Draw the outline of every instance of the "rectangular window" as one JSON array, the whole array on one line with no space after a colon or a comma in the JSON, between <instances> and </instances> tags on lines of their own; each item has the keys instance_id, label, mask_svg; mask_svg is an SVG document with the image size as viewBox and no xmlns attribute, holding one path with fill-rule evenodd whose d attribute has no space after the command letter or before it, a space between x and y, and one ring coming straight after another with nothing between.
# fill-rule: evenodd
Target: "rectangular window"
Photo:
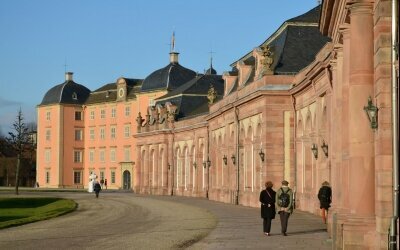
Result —
<instances>
[{"instance_id":1,"label":"rectangular window","mask_svg":"<svg viewBox=\"0 0 400 250\"><path fill-rule=\"evenodd\" d=\"M117 109L113 108L111 110L111 117L114 118L116 117L116 110Z\"/></svg>"},{"instance_id":2,"label":"rectangular window","mask_svg":"<svg viewBox=\"0 0 400 250\"><path fill-rule=\"evenodd\" d=\"M90 140L94 140L95 138L95 130L94 129L90 129L89 132L90 136Z\"/></svg>"},{"instance_id":3,"label":"rectangular window","mask_svg":"<svg viewBox=\"0 0 400 250\"><path fill-rule=\"evenodd\" d=\"M48 129L46 131L46 141L50 141L51 137L51 131L52 130Z\"/></svg>"},{"instance_id":4,"label":"rectangular window","mask_svg":"<svg viewBox=\"0 0 400 250\"><path fill-rule=\"evenodd\" d=\"M130 136L130 125L125 125L124 130L124 134L125 138L129 138Z\"/></svg>"},{"instance_id":5,"label":"rectangular window","mask_svg":"<svg viewBox=\"0 0 400 250\"><path fill-rule=\"evenodd\" d=\"M82 112L80 111L75 111L75 120L78 121L82 120Z\"/></svg>"},{"instance_id":6,"label":"rectangular window","mask_svg":"<svg viewBox=\"0 0 400 250\"><path fill-rule=\"evenodd\" d=\"M50 163L51 159L51 153L50 149L46 149L45 152L45 161L46 163Z\"/></svg>"},{"instance_id":7,"label":"rectangular window","mask_svg":"<svg viewBox=\"0 0 400 250\"><path fill-rule=\"evenodd\" d=\"M105 162L105 150L101 149L103 150L100 150L100 162Z\"/></svg>"},{"instance_id":8,"label":"rectangular window","mask_svg":"<svg viewBox=\"0 0 400 250\"><path fill-rule=\"evenodd\" d=\"M114 139L116 138L116 127L111 127L111 138Z\"/></svg>"},{"instance_id":9,"label":"rectangular window","mask_svg":"<svg viewBox=\"0 0 400 250\"><path fill-rule=\"evenodd\" d=\"M96 111L92 110L90 112L90 120L94 120L95 116L95 112Z\"/></svg>"},{"instance_id":10,"label":"rectangular window","mask_svg":"<svg viewBox=\"0 0 400 250\"><path fill-rule=\"evenodd\" d=\"M90 150L89 153L89 159L90 163L93 163L94 161L94 154L95 154L94 150Z\"/></svg>"},{"instance_id":11,"label":"rectangular window","mask_svg":"<svg viewBox=\"0 0 400 250\"><path fill-rule=\"evenodd\" d=\"M50 172L48 171L46 171L46 181L45 179L47 185L48 184L50 183Z\"/></svg>"},{"instance_id":12,"label":"rectangular window","mask_svg":"<svg viewBox=\"0 0 400 250\"><path fill-rule=\"evenodd\" d=\"M100 111L100 115L101 119L104 119L106 114L106 113L105 109L101 109Z\"/></svg>"},{"instance_id":13,"label":"rectangular window","mask_svg":"<svg viewBox=\"0 0 400 250\"><path fill-rule=\"evenodd\" d=\"M78 141L82 141L83 139L83 131L81 129L77 129L76 131L75 129L75 140Z\"/></svg>"},{"instance_id":14,"label":"rectangular window","mask_svg":"<svg viewBox=\"0 0 400 250\"><path fill-rule=\"evenodd\" d=\"M74 162L77 163L81 163L82 161L82 151L74 151Z\"/></svg>"},{"instance_id":15,"label":"rectangular window","mask_svg":"<svg viewBox=\"0 0 400 250\"><path fill-rule=\"evenodd\" d=\"M126 106L125 109L125 116L130 116L130 106Z\"/></svg>"},{"instance_id":16,"label":"rectangular window","mask_svg":"<svg viewBox=\"0 0 400 250\"><path fill-rule=\"evenodd\" d=\"M105 174L104 176L104 171L100 171L100 180L104 180Z\"/></svg>"},{"instance_id":17,"label":"rectangular window","mask_svg":"<svg viewBox=\"0 0 400 250\"><path fill-rule=\"evenodd\" d=\"M113 169L111 172L111 183L114 184L115 184L115 172Z\"/></svg>"},{"instance_id":18,"label":"rectangular window","mask_svg":"<svg viewBox=\"0 0 400 250\"><path fill-rule=\"evenodd\" d=\"M101 128L100 129L100 139L104 140L105 138L105 128L103 127Z\"/></svg>"},{"instance_id":19,"label":"rectangular window","mask_svg":"<svg viewBox=\"0 0 400 250\"><path fill-rule=\"evenodd\" d=\"M51 117L51 115L50 111L47 111L46 114L46 120L49 121L50 121Z\"/></svg>"},{"instance_id":20,"label":"rectangular window","mask_svg":"<svg viewBox=\"0 0 400 250\"><path fill-rule=\"evenodd\" d=\"M81 171L74 171L74 184L81 184Z\"/></svg>"},{"instance_id":21,"label":"rectangular window","mask_svg":"<svg viewBox=\"0 0 400 250\"><path fill-rule=\"evenodd\" d=\"M110 149L110 160L111 162L115 162L116 160L116 152L115 148L111 148L113 149Z\"/></svg>"},{"instance_id":22,"label":"rectangular window","mask_svg":"<svg viewBox=\"0 0 400 250\"><path fill-rule=\"evenodd\" d=\"M129 162L131 160L130 157L130 147L125 147L124 150L124 160L125 162Z\"/></svg>"}]
</instances>

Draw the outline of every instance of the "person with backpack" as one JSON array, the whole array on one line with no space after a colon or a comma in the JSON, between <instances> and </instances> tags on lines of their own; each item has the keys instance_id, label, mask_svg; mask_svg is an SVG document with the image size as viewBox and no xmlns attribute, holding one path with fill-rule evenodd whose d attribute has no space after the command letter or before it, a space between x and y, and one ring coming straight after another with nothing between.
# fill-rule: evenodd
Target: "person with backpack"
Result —
<instances>
[{"instance_id":1,"label":"person with backpack","mask_svg":"<svg viewBox=\"0 0 400 250\"><path fill-rule=\"evenodd\" d=\"M99 196L99 194L101 190L101 186L99 182L97 180L94 186L94 189L96 196L97 199Z\"/></svg>"},{"instance_id":2,"label":"person with backpack","mask_svg":"<svg viewBox=\"0 0 400 250\"><path fill-rule=\"evenodd\" d=\"M293 192L288 186L288 181L284 180L283 179L281 188L278 189L276 193L276 203L275 205L279 215L280 215L281 227L281 232L283 236L287 236L287 232L288 220L290 215L293 211Z\"/></svg>"},{"instance_id":3,"label":"person with backpack","mask_svg":"<svg viewBox=\"0 0 400 250\"><path fill-rule=\"evenodd\" d=\"M261 203L261 216L263 219L263 227L264 233L266 236L270 236L271 224L273 218L274 220L276 212L275 207L275 200L276 192L272 189L273 185L274 184L270 181L265 182L265 189L261 191L260 195L259 200Z\"/></svg>"},{"instance_id":4,"label":"person with backpack","mask_svg":"<svg viewBox=\"0 0 400 250\"><path fill-rule=\"evenodd\" d=\"M329 208L331 203L332 193L331 186L330 188L329 182L325 181L322 184L321 188L319 190L318 194L318 198L320 202L321 215L323 220L324 224L326 224L326 222L328 211Z\"/></svg>"}]
</instances>

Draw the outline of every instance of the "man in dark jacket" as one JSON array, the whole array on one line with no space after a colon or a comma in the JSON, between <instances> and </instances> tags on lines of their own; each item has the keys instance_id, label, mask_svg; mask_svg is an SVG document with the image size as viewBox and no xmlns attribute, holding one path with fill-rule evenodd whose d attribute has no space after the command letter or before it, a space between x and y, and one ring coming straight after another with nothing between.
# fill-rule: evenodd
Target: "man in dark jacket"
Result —
<instances>
[{"instance_id":1,"label":"man in dark jacket","mask_svg":"<svg viewBox=\"0 0 400 250\"><path fill-rule=\"evenodd\" d=\"M282 182L282 187L276 191L276 207L280 216L281 224L281 231L283 236L287 236L286 232L287 230L288 220L290 215L293 211L293 194L292 190L288 187L288 181L284 180Z\"/></svg>"},{"instance_id":2,"label":"man in dark jacket","mask_svg":"<svg viewBox=\"0 0 400 250\"><path fill-rule=\"evenodd\" d=\"M97 180L94 186L94 189L96 196L97 199L99 197L99 193L101 189L101 186L99 182Z\"/></svg>"},{"instance_id":3,"label":"man in dark jacket","mask_svg":"<svg viewBox=\"0 0 400 250\"><path fill-rule=\"evenodd\" d=\"M266 189L261 191L259 200L261 203L261 216L263 219L263 227L264 233L266 236L270 236L271 224L273 218L274 220L276 214L275 207L275 198L276 192L272 189L273 185L272 181L267 181L265 184Z\"/></svg>"}]
</instances>

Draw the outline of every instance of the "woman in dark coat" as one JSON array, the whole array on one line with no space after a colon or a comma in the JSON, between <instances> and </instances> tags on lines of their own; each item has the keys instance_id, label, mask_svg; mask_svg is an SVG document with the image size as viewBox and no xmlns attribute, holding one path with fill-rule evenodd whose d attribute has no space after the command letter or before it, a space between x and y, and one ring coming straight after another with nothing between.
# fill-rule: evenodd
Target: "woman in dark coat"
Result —
<instances>
[{"instance_id":1,"label":"woman in dark coat","mask_svg":"<svg viewBox=\"0 0 400 250\"><path fill-rule=\"evenodd\" d=\"M275 198L276 192L272 189L273 185L271 181L267 181L265 184L266 189L262 191L261 191L259 200L261 203L261 216L263 219L263 227L264 233L266 236L270 236L271 224L273 218L274 220L276 212L275 207Z\"/></svg>"},{"instance_id":2,"label":"woman in dark coat","mask_svg":"<svg viewBox=\"0 0 400 250\"><path fill-rule=\"evenodd\" d=\"M331 203L332 193L331 186L330 188L329 182L325 181L322 184L321 188L319 190L318 194L318 198L320 202L321 215L324 223L326 224L326 220L329 208Z\"/></svg>"}]
</instances>

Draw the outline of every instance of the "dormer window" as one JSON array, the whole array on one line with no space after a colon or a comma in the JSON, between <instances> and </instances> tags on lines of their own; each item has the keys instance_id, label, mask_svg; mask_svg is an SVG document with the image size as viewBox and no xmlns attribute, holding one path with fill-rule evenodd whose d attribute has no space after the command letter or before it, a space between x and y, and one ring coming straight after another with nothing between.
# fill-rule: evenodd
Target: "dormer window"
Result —
<instances>
[{"instance_id":1,"label":"dormer window","mask_svg":"<svg viewBox=\"0 0 400 250\"><path fill-rule=\"evenodd\" d=\"M77 96L76 92L73 92L72 97L73 100L77 100Z\"/></svg>"}]
</instances>

